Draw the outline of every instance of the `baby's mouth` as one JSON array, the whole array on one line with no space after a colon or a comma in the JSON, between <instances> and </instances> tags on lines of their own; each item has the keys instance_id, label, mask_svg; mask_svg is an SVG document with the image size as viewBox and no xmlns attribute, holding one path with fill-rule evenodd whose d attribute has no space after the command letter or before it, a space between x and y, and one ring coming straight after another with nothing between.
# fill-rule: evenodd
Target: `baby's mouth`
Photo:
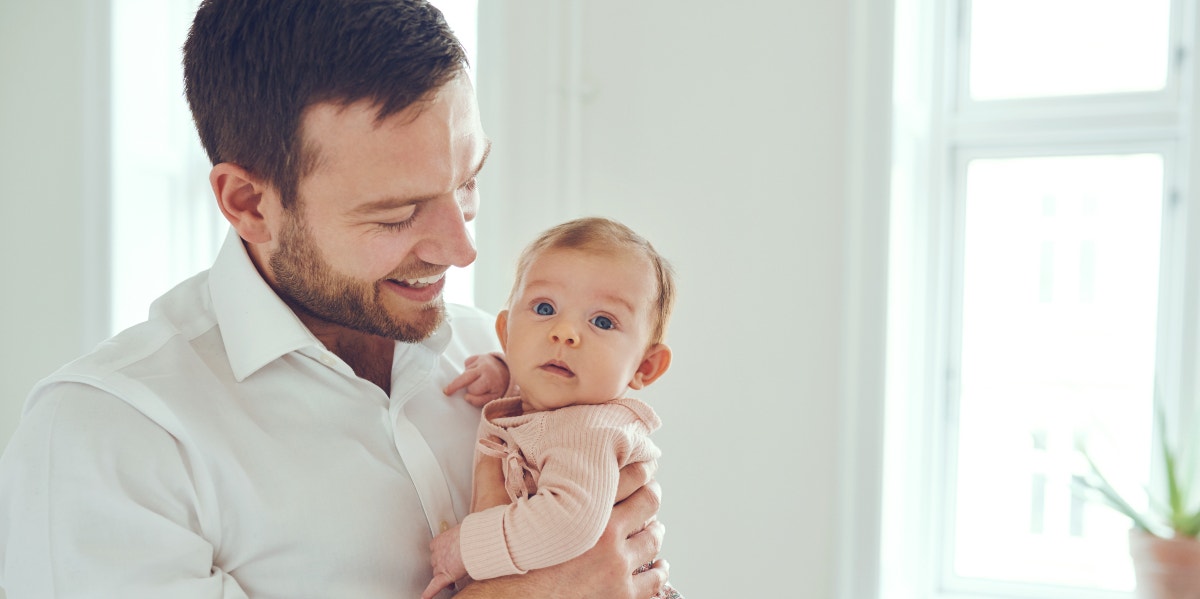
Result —
<instances>
[{"instance_id":1,"label":"baby's mouth","mask_svg":"<svg viewBox=\"0 0 1200 599\"><path fill-rule=\"evenodd\" d=\"M556 360L552 360L539 367L543 370L551 373L570 378L575 376L572 370L563 362Z\"/></svg>"}]
</instances>

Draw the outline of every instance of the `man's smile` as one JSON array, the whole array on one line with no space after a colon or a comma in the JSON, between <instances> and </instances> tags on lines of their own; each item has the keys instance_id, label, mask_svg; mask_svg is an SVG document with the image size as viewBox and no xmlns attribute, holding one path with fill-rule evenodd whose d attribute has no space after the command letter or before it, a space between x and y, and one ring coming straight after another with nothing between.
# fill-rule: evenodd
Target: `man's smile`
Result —
<instances>
[{"instance_id":1,"label":"man's smile","mask_svg":"<svg viewBox=\"0 0 1200 599\"><path fill-rule=\"evenodd\" d=\"M445 271L437 274L424 277L400 279L389 278L385 280L384 287L389 288L395 293L409 301L420 303L427 303L435 300L441 293L445 283Z\"/></svg>"},{"instance_id":2,"label":"man's smile","mask_svg":"<svg viewBox=\"0 0 1200 599\"><path fill-rule=\"evenodd\" d=\"M445 277L445 272L443 272L438 274L421 278L405 279L389 279L389 280L398 284L401 286L411 288L423 288L436 283Z\"/></svg>"}]
</instances>

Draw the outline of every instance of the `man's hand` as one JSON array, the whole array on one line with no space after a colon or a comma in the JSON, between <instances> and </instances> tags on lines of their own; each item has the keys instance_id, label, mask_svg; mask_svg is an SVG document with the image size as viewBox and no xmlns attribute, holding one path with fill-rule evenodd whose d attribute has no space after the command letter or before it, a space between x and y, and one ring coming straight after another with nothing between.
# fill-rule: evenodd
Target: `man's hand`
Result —
<instances>
[{"instance_id":1,"label":"man's hand","mask_svg":"<svg viewBox=\"0 0 1200 599\"><path fill-rule=\"evenodd\" d=\"M457 599L524 599L530 597L557 597L567 599L647 599L658 593L666 583L669 566L664 560L654 561L660 549L665 529L655 518L660 504L661 489L656 482L650 481L615 506L605 531L595 546L577 558L556 566L532 571L524 575L512 576L473 583L457 595ZM639 567L653 561L652 568L634 575ZM628 475L622 470L623 479Z\"/></svg>"},{"instance_id":2,"label":"man's hand","mask_svg":"<svg viewBox=\"0 0 1200 599\"><path fill-rule=\"evenodd\" d=\"M614 503L619 503L630 497L634 493L651 482L657 471L658 466L657 462L635 462L625 466L620 472L618 487Z\"/></svg>"},{"instance_id":3,"label":"man's hand","mask_svg":"<svg viewBox=\"0 0 1200 599\"><path fill-rule=\"evenodd\" d=\"M508 390L510 379L508 368L498 354L489 354L473 355L464 362L465 368L464 372L451 382L443 391L445 395L451 395L462 389L466 390L465 399L471 404L477 407L481 407L490 401L504 396Z\"/></svg>"}]
</instances>

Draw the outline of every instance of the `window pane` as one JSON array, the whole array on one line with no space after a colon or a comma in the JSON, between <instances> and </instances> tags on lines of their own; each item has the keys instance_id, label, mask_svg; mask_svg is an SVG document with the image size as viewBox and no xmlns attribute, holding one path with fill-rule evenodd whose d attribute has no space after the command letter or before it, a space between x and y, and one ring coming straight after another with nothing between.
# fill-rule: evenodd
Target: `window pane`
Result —
<instances>
[{"instance_id":1,"label":"window pane","mask_svg":"<svg viewBox=\"0 0 1200 599\"><path fill-rule=\"evenodd\" d=\"M476 80L477 63L475 53L477 43L478 17L478 0L431 0L432 4L441 10L446 21L464 47L471 70L471 80ZM452 267L447 274L443 297L446 302L468 305L474 305L474 264L464 268ZM472 235L476 231L472 221L467 226Z\"/></svg>"},{"instance_id":2,"label":"window pane","mask_svg":"<svg viewBox=\"0 0 1200 599\"><path fill-rule=\"evenodd\" d=\"M180 51L199 0L112 0L112 67L111 210L112 308L110 326L113 333L145 320L150 302L176 284L209 266L228 227L215 205L208 179L209 163L199 143L184 96Z\"/></svg>"},{"instance_id":3,"label":"window pane","mask_svg":"<svg viewBox=\"0 0 1200 599\"><path fill-rule=\"evenodd\" d=\"M979 159L969 163L966 175L958 457L954 538L954 571L960 577L1071 585L1120 590L1134 586L1125 537L1131 523L1101 504L1083 500L1071 479L1085 472L1075 448L1079 437L1093 436L1089 444L1109 449L1099 459L1105 466L1121 470L1136 482L1149 478L1163 168L1160 154Z\"/></svg>"},{"instance_id":4,"label":"window pane","mask_svg":"<svg viewBox=\"0 0 1200 599\"><path fill-rule=\"evenodd\" d=\"M981 100L1160 90L1166 85L1169 50L1169 0L973 0L970 26L971 52L969 81L971 98Z\"/></svg>"}]
</instances>

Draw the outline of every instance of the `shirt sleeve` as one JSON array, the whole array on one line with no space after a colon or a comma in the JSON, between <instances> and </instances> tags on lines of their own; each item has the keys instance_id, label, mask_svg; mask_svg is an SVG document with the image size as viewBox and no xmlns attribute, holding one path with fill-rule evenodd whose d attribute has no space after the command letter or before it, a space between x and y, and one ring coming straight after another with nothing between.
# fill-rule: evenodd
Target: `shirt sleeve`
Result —
<instances>
[{"instance_id":1,"label":"shirt sleeve","mask_svg":"<svg viewBox=\"0 0 1200 599\"><path fill-rule=\"evenodd\" d=\"M214 566L214 547L199 531L200 517L188 460L172 435L123 401L99 389L70 382L47 388L24 416L0 463L0 585L6 589L8 599L95 597L203 599L244 599L248 597L231 575Z\"/></svg>"},{"instance_id":2,"label":"shirt sleeve","mask_svg":"<svg viewBox=\"0 0 1200 599\"><path fill-rule=\"evenodd\" d=\"M498 506L470 515L464 520L460 533L460 544L464 563L470 575L478 580L519 573L563 563L586 552L598 541L607 523L615 498L621 465L618 456L628 455L629 437L620 429L590 419L586 421L556 422L547 425L547 433L538 452L540 468L537 494L505 506Z\"/></svg>"}]
</instances>

